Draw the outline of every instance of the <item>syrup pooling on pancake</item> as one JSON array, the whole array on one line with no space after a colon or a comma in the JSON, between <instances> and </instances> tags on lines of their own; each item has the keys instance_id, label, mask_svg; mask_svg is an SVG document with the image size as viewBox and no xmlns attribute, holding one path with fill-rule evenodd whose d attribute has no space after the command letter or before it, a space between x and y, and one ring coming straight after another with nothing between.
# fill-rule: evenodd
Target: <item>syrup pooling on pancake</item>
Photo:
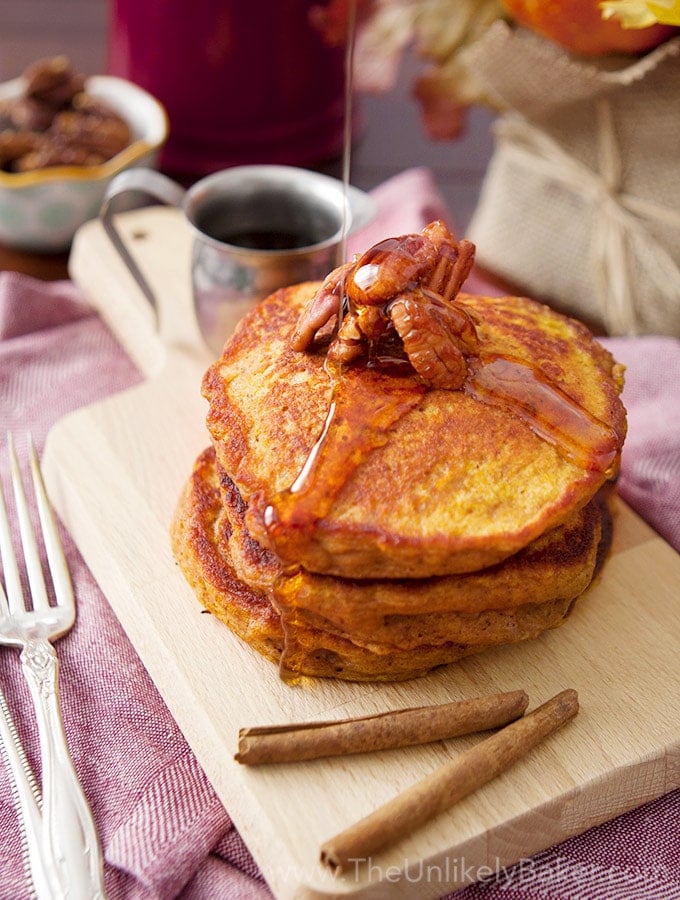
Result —
<instances>
[{"instance_id":1,"label":"syrup pooling on pancake","mask_svg":"<svg viewBox=\"0 0 680 900\"><path fill-rule=\"evenodd\" d=\"M538 369L522 361L503 357L493 356L471 361L463 390L478 400L504 409L526 422L536 435L554 445L559 453L584 469L602 472L611 477L621 441L615 431L572 400L565 392L542 376Z\"/></svg>"}]
</instances>

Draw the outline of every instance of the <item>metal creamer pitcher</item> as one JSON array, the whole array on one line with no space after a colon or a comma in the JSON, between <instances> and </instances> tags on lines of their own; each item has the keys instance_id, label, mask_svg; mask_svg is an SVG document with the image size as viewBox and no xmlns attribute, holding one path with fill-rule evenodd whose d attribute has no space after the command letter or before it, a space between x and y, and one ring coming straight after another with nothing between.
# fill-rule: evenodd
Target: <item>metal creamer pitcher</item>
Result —
<instances>
[{"instance_id":1,"label":"metal creamer pitcher","mask_svg":"<svg viewBox=\"0 0 680 900\"><path fill-rule=\"evenodd\" d=\"M257 165L233 167L204 177L187 190L156 170L140 168L128 170L112 180L99 213L105 229L149 301L155 305L153 294L120 237L115 224L115 199L132 191L142 193L181 209L194 234L191 277L196 317L206 344L215 352L219 352L236 319L275 289L304 281L321 279L342 261L347 234L367 224L376 213L374 201L367 194L332 177L309 170L289 166Z\"/></svg>"}]
</instances>

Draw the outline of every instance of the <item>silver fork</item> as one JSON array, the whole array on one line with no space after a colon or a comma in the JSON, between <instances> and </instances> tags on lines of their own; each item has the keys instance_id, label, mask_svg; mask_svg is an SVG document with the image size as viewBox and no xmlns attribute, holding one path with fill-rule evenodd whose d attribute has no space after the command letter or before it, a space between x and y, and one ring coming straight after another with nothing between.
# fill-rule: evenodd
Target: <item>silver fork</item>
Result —
<instances>
[{"instance_id":1,"label":"silver fork","mask_svg":"<svg viewBox=\"0 0 680 900\"><path fill-rule=\"evenodd\" d=\"M66 741L58 694L58 659L51 642L68 631L75 621L75 601L68 569L32 442L29 447L32 478L45 549L57 605L50 603L12 437L8 435L7 445L16 510L31 598L31 609L25 605L20 573L12 544L6 509L0 485L0 548L4 574L6 597L0 586L0 643L20 647L22 668L31 690L40 735L43 788L41 819L41 851L47 875L55 874L59 883L52 887L54 897L94 900L105 896L102 855L93 819L73 765Z\"/></svg>"}]
</instances>

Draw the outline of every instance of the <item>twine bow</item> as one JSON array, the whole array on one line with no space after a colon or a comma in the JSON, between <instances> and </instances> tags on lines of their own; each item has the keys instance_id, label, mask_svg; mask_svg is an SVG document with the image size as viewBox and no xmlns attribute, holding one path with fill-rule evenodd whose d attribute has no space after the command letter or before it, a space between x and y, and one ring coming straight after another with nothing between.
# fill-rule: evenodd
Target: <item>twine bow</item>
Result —
<instances>
[{"instance_id":1,"label":"twine bow","mask_svg":"<svg viewBox=\"0 0 680 900\"><path fill-rule=\"evenodd\" d=\"M593 218L590 264L604 322L610 334L635 334L641 332L645 320L665 317L670 304L680 311L680 269L667 251L648 230L648 222L662 223L680 232L680 212L634 196L623 189L623 171L612 110L607 99L599 99L596 107L597 123L598 171L594 171L565 151L555 140L519 115L507 115L498 123L496 133L499 146L505 154L516 156L523 165L564 186L588 202ZM644 292L636 288L640 278L651 279L656 290ZM643 293L650 307L648 315L644 315L641 307Z\"/></svg>"}]
</instances>

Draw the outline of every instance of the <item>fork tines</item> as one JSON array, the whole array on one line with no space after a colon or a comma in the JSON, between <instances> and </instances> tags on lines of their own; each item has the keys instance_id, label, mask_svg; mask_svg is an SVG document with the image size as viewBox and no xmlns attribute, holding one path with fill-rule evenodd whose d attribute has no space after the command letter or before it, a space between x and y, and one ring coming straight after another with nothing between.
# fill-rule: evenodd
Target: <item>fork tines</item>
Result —
<instances>
[{"instance_id":1,"label":"fork tines","mask_svg":"<svg viewBox=\"0 0 680 900\"><path fill-rule=\"evenodd\" d=\"M46 492L34 444L29 435L28 450L34 492L43 539L56 599L58 605L65 605L73 602L72 584L57 527ZM42 610L49 608L50 604L35 534L30 517L29 508L12 435L7 434L7 448L15 506L23 550L33 609ZM1 485L0 483L0 558L2 562L9 614L21 612L25 610L20 572L14 550L8 516ZM0 583L0 600L2 597L2 587Z\"/></svg>"}]
</instances>

